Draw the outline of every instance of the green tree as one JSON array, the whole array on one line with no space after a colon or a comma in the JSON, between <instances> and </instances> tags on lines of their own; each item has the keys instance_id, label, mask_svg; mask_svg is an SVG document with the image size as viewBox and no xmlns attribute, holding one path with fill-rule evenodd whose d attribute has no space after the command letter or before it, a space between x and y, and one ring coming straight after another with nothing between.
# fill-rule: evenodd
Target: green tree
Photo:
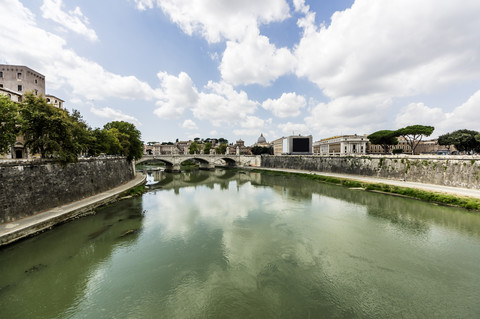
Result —
<instances>
[{"instance_id":1,"label":"green tree","mask_svg":"<svg viewBox=\"0 0 480 319\"><path fill-rule=\"evenodd\" d=\"M226 153L227 145L226 143L222 143L217 147L215 149L216 154L224 154Z\"/></svg>"},{"instance_id":2,"label":"green tree","mask_svg":"<svg viewBox=\"0 0 480 319\"><path fill-rule=\"evenodd\" d=\"M381 145L383 149L385 154L389 153L389 150L392 145L397 145L398 143L398 139L395 131L387 130L381 130L371 134L367 137L369 140L371 144Z\"/></svg>"},{"instance_id":3,"label":"green tree","mask_svg":"<svg viewBox=\"0 0 480 319\"><path fill-rule=\"evenodd\" d=\"M114 122L107 123L104 127L104 129L109 131L113 129L112 133L116 136L122 147L122 154L126 156L128 160L139 159L143 156L143 143L141 140L141 135L140 131L136 128L134 124L123 121L112 121Z\"/></svg>"},{"instance_id":4,"label":"green tree","mask_svg":"<svg viewBox=\"0 0 480 319\"><path fill-rule=\"evenodd\" d=\"M199 152L199 147L198 143L194 141L194 142L191 143L189 147L189 154L198 154Z\"/></svg>"},{"instance_id":5,"label":"green tree","mask_svg":"<svg viewBox=\"0 0 480 319\"><path fill-rule=\"evenodd\" d=\"M401 136L405 139L407 143L411 148L413 155L416 148L421 141L424 136L430 136L434 130L434 126L415 125L411 125L413 126L408 126L404 128L399 129L395 132L397 136Z\"/></svg>"},{"instance_id":6,"label":"green tree","mask_svg":"<svg viewBox=\"0 0 480 319\"><path fill-rule=\"evenodd\" d=\"M204 148L203 150L204 154L209 154L209 153L212 148L212 144L211 142L207 142L204 144Z\"/></svg>"},{"instance_id":7,"label":"green tree","mask_svg":"<svg viewBox=\"0 0 480 319\"><path fill-rule=\"evenodd\" d=\"M255 146L251 148L251 151L253 155L257 155L268 154L272 155L273 153L273 148L271 147L267 147Z\"/></svg>"},{"instance_id":8,"label":"green tree","mask_svg":"<svg viewBox=\"0 0 480 319\"><path fill-rule=\"evenodd\" d=\"M441 145L446 146L449 151L451 146L455 144L455 141L453 136L451 133L447 133L440 136L439 136L438 140L438 144Z\"/></svg>"},{"instance_id":9,"label":"green tree","mask_svg":"<svg viewBox=\"0 0 480 319\"><path fill-rule=\"evenodd\" d=\"M0 153L6 153L10 151L10 147L15 143L16 137L18 133L18 128L17 124L19 123L18 112L18 106L5 95L0 95Z\"/></svg>"},{"instance_id":10,"label":"green tree","mask_svg":"<svg viewBox=\"0 0 480 319\"><path fill-rule=\"evenodd\" d=\"M53 106L47 103L46 99L28 93L24 95L24 100L20 106L21 126L20 133L24 136L25 142L25 146L29 148L32 153L40 153L42 158L52 157L57 159L64 163L76 161L81 150L82 146L74 136L75 126L74 119L69 115L67 111Z\"/></svg>"},{"instance_id":11,"label":"green tree","mask_svg":"<svg viewBox=\"0 0 480 319\"><path fill-rule=\"evenodd\" d=\"M456 149L461 152L468 152L466 153L475 152L480 152L480 141L476 139L480 134L479 132L471 130L463 129L459 130L449 133L448 141L455 146ZM439 142L440 144L440 139Z\"/></svg>"}]
</instances>

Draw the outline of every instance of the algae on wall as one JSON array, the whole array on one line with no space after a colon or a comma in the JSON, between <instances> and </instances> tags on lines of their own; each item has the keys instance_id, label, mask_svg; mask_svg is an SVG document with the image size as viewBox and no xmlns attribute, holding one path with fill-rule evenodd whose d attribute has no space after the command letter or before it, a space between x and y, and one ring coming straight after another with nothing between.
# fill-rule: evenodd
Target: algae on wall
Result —
<instances>
[{"instance_id":1,"label":"algae on wall","mask_svg":"<svg viewBox=\"0 0 480 319\"><path fill-rule=\"evenodd\" d=\"M349 174L425 183L467 188L480 189L480 158L473 158L469 156L424 156L408 155L386 156L382 155L358 156L327 156L286 155L282 156L263 156L261 167L297 169L324 172Z\"/></svg>"}]
</instances>

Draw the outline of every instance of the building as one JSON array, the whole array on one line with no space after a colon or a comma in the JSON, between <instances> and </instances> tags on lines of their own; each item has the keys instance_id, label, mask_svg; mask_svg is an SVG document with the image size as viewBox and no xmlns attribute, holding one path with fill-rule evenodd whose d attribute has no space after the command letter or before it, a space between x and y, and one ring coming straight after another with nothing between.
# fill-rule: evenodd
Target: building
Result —
<instances>
[{"instance_id":1,"label":"building","mask_svg":"<svg viewBox=\"0 0 480 319\"><path fill-rule=\"evenodd\" d=\"M257 140L257 141L258 142L251 146L253 147L257 146L258 147L270 147L271 145L271 144L267 142L265 136L264 138L263 134L262 132L260 136Z\"/></svg>"},{"instance_id":2,"label":"building","mask_svg":"<svg viewBox=\"0 0 480 319\"><path fill-rule=\"evenodd\" d=\"M348 135L336 136L328 138L323 139L314 143L313 148L313 152L317 155L342 155L367 154L367 148L368 140L367 135Z\"/></svg>"},{"instance_id":3,"label":"building","mask_svg":"<svg viewBox=\"0 0 480 319\"><path fill-rule=\"evenodd\" d=\"M250 149L246 146L245 147L244 141L240 139L241 140L237 140L235 144L227 146L227 151L228 155L251 155Z\"/></svg>"},{"instance_id":4,"label":"building","mask_svg":"<svg viewBox=\"0 0 480 319\"><path fill-rule=\"evenodd\" d=\"M45 95L45 76L25 66L17 65L12 65L0 64L0 89L7 89L17 93L18 95L22 95L26 92L31 92L35 95Z\"/></svg>"},{"instance_id":5,"label":"building","mask_svg":"<svg viewBox=\"0 0 480 319\"><path fill-rule=\"evenodd\" d=\"M284 137L282 137L277 139L273 141L272 140L273 150L273 155L281 155L284 153L283 150L284 141L286 138Z\"/></svg>"},{"instance_id":6,"label":"building","mask_svg":"<svg viewBox=\"0 0 480 319\"><path fill-rule=\"evenodd\" d=\"M32 92L35 96L45 96L47 102L58 108L64 108L64 101L61 99L52 95L45 95L45 76L38 72L26 66L16 65L0 64L0 94L5 95L13 101L17 103L21 103L23 99L23 95L28 92ZM23 136L17 136L16 142L12 147L10 152L6 154L0 154L0 158L5 158L9 159L16 158L28 158L32 156L24 146L25 142Z\"/></svg>"}]
</instances>

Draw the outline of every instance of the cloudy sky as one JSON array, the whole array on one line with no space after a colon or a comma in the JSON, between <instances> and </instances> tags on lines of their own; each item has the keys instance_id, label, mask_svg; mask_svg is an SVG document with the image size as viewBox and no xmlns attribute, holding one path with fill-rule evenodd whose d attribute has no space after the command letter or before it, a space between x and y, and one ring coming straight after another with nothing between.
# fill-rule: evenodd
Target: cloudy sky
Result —
<instances>
[{"instance_id":1,"label":"cloudy sky","mask_svg":"<svg viewBox=\"0 0 480 319\"><path fill-rule=\"evenodd\" d=\"M233 142L241 137L250 146L262 132L268 141L292 134L312 134L315 140L341 134L367 134L380 129L394 129L413 124L435 125L435 136L460 128L480 130L480 1L472 0L284 0L0 0L0 63L28 66L45 75L47 80L47 92L64 99L68 109L78 109L91 127L101 127L111 120L124 120L136 124L145 141L170 141L201 137L224 137Z\"/></svg>"}]
</instances>

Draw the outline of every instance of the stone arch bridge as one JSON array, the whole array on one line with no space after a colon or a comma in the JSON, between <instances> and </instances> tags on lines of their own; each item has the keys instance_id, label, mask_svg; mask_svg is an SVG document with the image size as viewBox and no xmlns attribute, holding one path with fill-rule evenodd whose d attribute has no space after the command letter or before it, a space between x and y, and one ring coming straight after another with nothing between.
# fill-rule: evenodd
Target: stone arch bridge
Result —
<instances>
[{"instance_id":1,"label":"stone arch bridge","mask_svg":"<svg viewBox=\"0 0 480 319\"><path fill-rule=\"evenodd\" d=\"M166 170L176 171L180 171L180 164L189 160L194 161L199 163L201 169L212 169L217 166L230 167L261 166L261 156L249 155L224 155L214 154L210 155L206 154L176 154L172 155L145 155L140 159L135 162L135 164L151 161L160 161L166 163Z\"/></svg>"}]
</instances>

